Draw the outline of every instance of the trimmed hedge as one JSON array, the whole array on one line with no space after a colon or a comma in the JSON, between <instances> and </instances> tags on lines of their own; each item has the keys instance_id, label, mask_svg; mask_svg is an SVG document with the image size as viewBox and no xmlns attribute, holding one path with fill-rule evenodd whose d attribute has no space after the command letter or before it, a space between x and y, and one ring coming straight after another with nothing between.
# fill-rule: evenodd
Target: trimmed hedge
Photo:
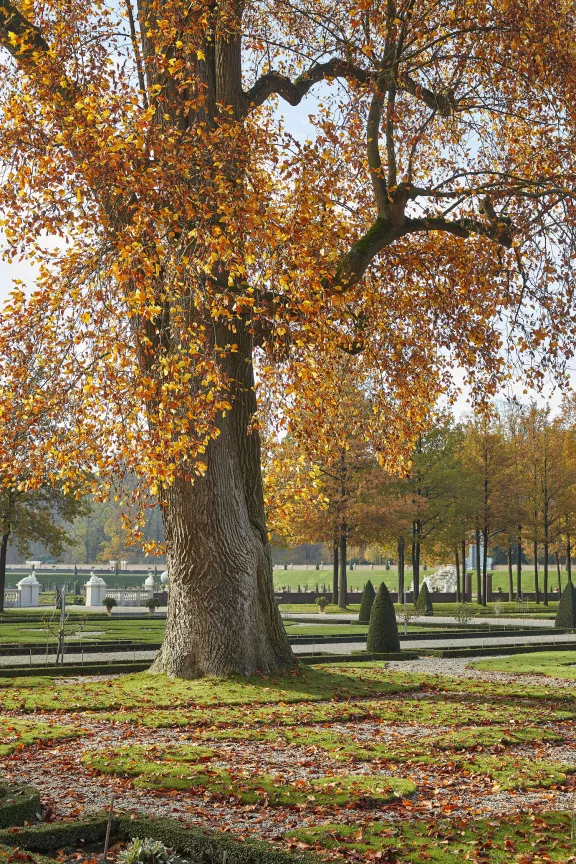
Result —
<instances>
[{"instance_id":1,"label":"trimmed hedge","mask_svg":"<svg viewBox=\"0 0 576 864\"><path fill-rule=\"evenodd\" d=\"M35 787L25 784L13 784L0 782L0 828L4 829L19 825L36 818L41 811L40 796L39 792Z\"/></svg>"},{"instance_id":2,"label":"trimmed hedge","mask_svg":"<svg viewBox=\"0 0 576 864\"><path fill-rule=\"evenodd\" d=\"M371 580L368 580L363 592L359 612L358 622L364 624L368 624L370 620L370 616L372 607L376 594L373 586Z\"/></svg>"},{"instance_id":3,"label":"trimmed hedge","mask_svg":"<svg viewBox=\"0 0 576 864\"><path fill-rule=\"evenodd\" d=\"M512 655L524 653L531 653L543 651L561 651L572 650L576 651L576 643L572 642L562 643L540 643L515 646L460 647L441 649L423 649L419 650L419 656L429 656L449 658L468 657L472 658L476 657L506 655Z\"/></svg>"},{"instance_id":4,"label":"trimmed hedge","mask_svg":"<svg viewBox=\"0 0 576 864\"><path fill-rule=\"evenodd\" d=\"M330 654L298 655L297 658L298 662L307 665L318 665L322 664L352 662L359 663L375 661L398 661L418 659L420 652L410 651L375 653L370 653L362 651L358 651L353 653L340 655Z\"/></svg>"},{"instance_id":5,"label":"trimmed hedge","mask_svg":"<svg viewBox=\"0 0 576 864\"><path fill-rule=\"evenodd\" d=\"M395 610L391 597L386 585L382 581L372 607L366 647L367 652L377 653L400 652L400 642Z\"/></svg>"},{"instance_id":6,"label":"trimmed hedge","mask_svg":"<svg viewBox=\"0 0 576 864\"><path fill-rule=\"evenodd\" d=\"M416 612L426 615L433 615L433 608L431 596L427 583L424 582L421 588L414 607Z\"/></svg>"},{"instance_id":7,"label":"trimmed hedge","mask_svg":"<svg viewBox=\"0 0 576 864\"><path fill-rule=\"evenodd\" d=\"M175 820L140 817L135 819L122 815L112 819L111 837L114 841L148 837L160 841L183 857L200 864L222 864L223 859L230 864L318 864L320 859L313 854L289 853L264 842L252 840L240 841L226 833L208 832L194 826L186 827ZM84 822L48 823L11 831L0 831L0 844L37 852L49 852L72 846L103 842L106 834L107 815L98 815Z\"/></svg>"},{"instance_id":8,"label":"trimmed hedge","mask_svg":"<svg viewBox=\"0 0 576 864\"><path fill-rule=\"evenodd\" d=\"M571 581L568 581L567 585L562 593L555 620L555 628L572 629L576 628L576 589Z\"/></svg>"},{"instance_id":9,"label":"trimmed hedge","mask_svg":"<svg viewBox=\"0 0 576 864\"><path fill-rule=\"evenodd\" d=\"M61 666L52 665L32 666L19 666L13 665L0 668L0 678L12 678L44 676L55 678L71 676L94 675L103 675L129 673L144 671L150 667L152 660L118 663L112 662L108 663L102 662L98 664L68 664Z\"/></svg>"}]
</instances>

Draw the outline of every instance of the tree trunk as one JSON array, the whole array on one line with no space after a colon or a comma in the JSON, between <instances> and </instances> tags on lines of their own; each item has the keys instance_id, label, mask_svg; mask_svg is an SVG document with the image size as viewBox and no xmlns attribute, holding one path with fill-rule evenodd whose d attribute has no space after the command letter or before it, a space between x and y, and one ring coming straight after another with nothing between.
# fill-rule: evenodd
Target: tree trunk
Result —
<instances>
[{"instance_id":1,"label":"tree trunk","mask_svg":"<svg viewBox=\"0 0 576 864\"><path fill-rule=\"evenodd\" d=\"M522 565L521 561L522 557L522 543L521 526L518 526L517 551L517 600L522 600Z\"/></svg>"},{"instance_id":2,"label":"tree trunk","mask_svg":"<svg viewBox=\"0 0 576 864\"><path fill-rule=\"evenodd\" d=\"M293 667L294 659L274 596L271 556L266 527L260 463L260 439L257 431L250 427L256 407L252 361L251 337L248 328L239 324L234 336L238 352L228 352L221 362L229 381L232 408L219 419L219 436L210 442L205 457L206 473L193 481L180 477L162 492L168 569L170 575L168 607L164 642L151 670L186 679L207 676L249 675L257 671L270 673ZM215 328L216 345L230 342L230 330Z\"/></svg>"},{"instance_id":3,"label":"tree trunk","mask_svg":"<svg viewBox=\"0 0 576 864\"><path fill-rule=\"evenodd\" d=\"M466 541L464 538L462 541L461 553L462 561L462 602L468 602L471 598L467 598L466 587Z\"/></svg>"},{"instance_id":4,"label":"tree trunk","mask_svg":"<svg viewBox=\"0 0 576 864\"><path fill-rule=\"evenodd\" d=\"M481 572L480 549L480 541L481 533L478 527L476 530L476 571L477 591L476 600L477 604L482 604L482 585Z\"/></svg>"},{"instance_id":5,"label":"tree trunk","mask_svg":"<svg viewBox=\"0 0 576 864\"><path fill-rule=\"evenodd\" d=\"M402 537L398 539L398 602L401 602L404 591L404 580L405 576L404 571L404 540Z\"/></svg>"},{"instance_id":6,"label":"tree trunk","mask_svg":"<svg viewBox=\"0 0 576 864\"><path fill-rule=\"evenodd\" d=\"M545 606L549 605L548 601L549 581L549 546L548 542L544 542L544 554L543 577L543 602Z\"/></svg>"},{"instance_id":7,"label":"tree trunk","mask_svg":"<svg viewBox=\"0 0 576 864\"><path fill-rule=\"evenodd\" d=\"M512 544L510 543L508 547L508 572L509 594L509 602L512 602L514 598L513 573L512 558Z\"/></svg>"},{"instance_id":8,"label":"tree trunk","mask_svg":"<svg viewBox=\"0 0 576 864\"><path fill-rule=\"evenodd\" d=\"M534 563L535 595L535 601L538 605L540 602L539 580L538 565L538 545L537 541L534 541L533 546Z\"/></svg>"},{"instance_id":9,"label":"tree trunk","mask_svg":"<svg viewBox=\"0 0 576 864\"><path fill-rule=\"evenodd\" d=\"M456 601L459 603L461 600L461 589L460 587L461 583L460 570L460 566L458 549L456 546L455 551L455 556L456 578Z\"/></svg>"},{"instance_id":10,"label":"tree trunk","mask_svg":"<svg viewBox=\"0 0 576 864\"><path fill-rule=\"evenodd\" d=\"M571 570L571 539L570 535L567 530L566 553L566 562L567 578L570 583L572 581Z\"/></svg>"},{"instance_id":11,"label":"tree trunk","mask_svg":"<svg viewBox=\"0 0 576 864\"><path fill-rule=\"evenodd\" d=\"M339 542L337 537L335 537L333 543L333 575L332 598L332 604L338 605L338 590L339 568Z\"/></svg>"},{"instance_id":12,"label":"tree trunk","mask_svg":"<svg viewBox=\"0 0 576 864\"><path fill-rule=\"evenodd\" d=\"M559 558L558 551L555 552L556 560L557 571L558 583L558 590L560 594L562 589L561 586L561 572Z\"/></svg>"},{"instance_id":13,"label":"tree trunk","mask_svg":"<svg viewBox=\"0 0 576 864\"><path fill-rule=\"evenodd\" d=\"M483 585L482 594L482 605L486 606L488 601L487 578L487 557L488 535L488 530L487 526L484 526L483 533L483 545L482 568L482 581Z\"/></svg>"},{"instance_id":14,"label":"tree trunk","mask_svg":"<svg viewBox=\"0 0 576 864\"><path fill-rule=\"evenodd\" d=\"M4 595L6 583L6 565L8 544L10 535L10 527L5 524L0 546L0 612L4 613Z\"/></svg>"},{"instance_id":15,"label":"tree trunk","mask_svg":"<svg viewBox=\"0 0 576 864\"><path fill-rule=\"evenodd\" d=\"M347 527L346 523L342 523L340 541L339 568L339 579L338 602L339 608L345 610L347 606L347 595L348 591L347 586Z\"/></svg>"}]
</instances>

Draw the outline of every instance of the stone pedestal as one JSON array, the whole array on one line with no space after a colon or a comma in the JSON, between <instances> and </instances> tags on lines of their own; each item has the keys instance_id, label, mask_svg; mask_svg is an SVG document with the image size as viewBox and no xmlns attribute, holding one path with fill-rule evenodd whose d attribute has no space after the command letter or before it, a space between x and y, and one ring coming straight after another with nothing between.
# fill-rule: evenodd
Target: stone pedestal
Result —
<instances>
[{"instance_id":1,"label":"stone pedestal","mask_svg":"<svg viewBox=\"0 0 576 864\"><path fill-rule=\"evenodd\" d=\"M85 583L86 593L86 606L102 606L102 603L107 593L107 587L103 578L97 576L92 572L89 580Z\"/></svg>"},{"instance_id":2,"label":"stone pedestal","mask_svg":"<svg viewBox=\"0 0 576 864\"><path fill-rule=\"evenodd\" d=\"M20 593L20 598L19 607L36 607L40 605L39 600L40 584L36 578L35 574L32 572L29 576L25 577L16 584Z\"/></svg>"}]
</instances>

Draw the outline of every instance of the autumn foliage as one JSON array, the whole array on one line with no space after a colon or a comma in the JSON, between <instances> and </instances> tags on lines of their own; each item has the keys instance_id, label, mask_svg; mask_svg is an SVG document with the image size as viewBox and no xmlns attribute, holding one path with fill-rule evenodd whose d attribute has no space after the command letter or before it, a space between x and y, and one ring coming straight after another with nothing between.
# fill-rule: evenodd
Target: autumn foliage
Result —
<instances>
[{"instance_id":1,"label":"autumn foliage","mask_svg":"<svg viewBox=\"0 0 576 864\"><path fill-rule=\"evenodd\" d=\"M152 0L114 4L60 0L0 0L1 61L0 156L4 174L0 195L6 257L26 255L37 261L41 274L32 293L17 285L0 320L0 421L17 427L2 443L0 469L9 475L25 464L39 474L105 492L129 472L141 478L141 495L159 496L164 505L174 585L203 584L194 613L210 614L209 595L226 569L230 595L257 604L263 621L270 619L271 585L263 515L253 369L280 417L293 408L332 411L337 396L330 381L343 352L355 358L356 381L373 392L366 433L381 440L389 461L406 459L454 360L471 373L475 390L492 394L520 358L537 383L551 366L561 373L570 350L566 324L573 319L571 261L573 254L575 65L573 3L468 0L312 3ZM310 138L299 141L290 129L291 110L309 95ZM240 650L237 671L288 662L285 647L272 659ZM186 664L201 671L229 671L231 661L209 659L191 648ZM239 511L216 518L220 482L241 505ZM203 522L206 545L189 528ZM222 549L221 560L207 560L212 548ZM59 238L58 248L46 247L46 235Z\"/></svg>"}]
</instances>

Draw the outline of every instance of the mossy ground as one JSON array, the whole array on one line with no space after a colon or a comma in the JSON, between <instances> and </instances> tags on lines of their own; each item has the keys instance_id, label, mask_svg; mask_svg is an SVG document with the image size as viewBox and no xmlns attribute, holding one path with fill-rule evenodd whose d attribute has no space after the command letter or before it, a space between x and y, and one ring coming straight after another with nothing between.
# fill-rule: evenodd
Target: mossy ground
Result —
<instances>
[{"instance_id":1,"label":"mossy ground","mask_svg":"<svg viewBox=\"0 0 576 864\"><path fill-rule=\"evenodd\" d=\"M0 722L0 757L7 756L24 747L41 742L51 742L82 735L83 731L72 726L57 725L32 719L24 721L8 717L1 717Z\"/></svg>"},{"instance_id":2,"label":"mossy ground","mask_svg":"<svg viewBox=\"0 0 576 864\"><path fill-rule=\"evenodd\" d=\"M289 832L289 836L300 849L307 848L335 853L345 857L351 855L369 860L377 858L383 861L413 862L430 861L439 864L459 864L463 861L484 862L491 864L521 861L525 863L572 860L574 850L571 835L571 815L566 813L547 813L540 816L528 815L504 822L497 820L440 820L434 823L420 822L374 822L367 825L325 824Z\"/></svg>"},{"instance_id":3,"label":"mossy ground","mask_svg":"<svg viewBox=\"0 0 576 864\"><path fill-rule=\"evenodd\" d=\"M576 783L571 773L576 762L575 707L576 685L563 688L536 686L519 677L514 683L396 672L381 664L347 664L306 667L293 674L229 681L175 681L145 673L102 680L79 681L11 679L0 690L0 706L16 715L6 719L31 735L41 724L75 734L87 727L92 736L63 755L50 756L52 769L66 791L79 779L103 807L114 788L119 809L126 794L129 807L154 808L179 806L201 824L220 829L223 817L232 833L261 836L279 843L309 846L333 857L405 862L439 861L525 862L521 855L539 855L543 850L532 836L554 797L572 792ZM567 860L569 841L566 815L550 816L550 860ZM523 790L530 790L539 802L533 821L514 812ZM484 829L476 819L490 807L493 796L500 796ZM19 752L16 748L4 763L18 772ZM33 738L25 741L27 767L33 760ZM65 806L56 796L54 805L66 819ZM40 778L48 762L38 759Z\"/></svg>"},{"instance_id":4,"label":"mossy ground","mask_svg":"<svg viewBox=\"0 0 576 864\"><path fill-rule=\"evenodd\" d=\"M311 805L351 806L384 804L414 793L416 786L411 780L382 776L331 776L300 781L296 784L283 781L283 777L263 774L245 776L212 766L211 758L218 755L208 748L181 745L162 748L124 747L102 755L90 751L82 759L86 766L102 773L134 778L134 787L168 790L207 790L219 799L231 797L245 804L265 803L270 806Z\"/></svg>"}]
</instances>

